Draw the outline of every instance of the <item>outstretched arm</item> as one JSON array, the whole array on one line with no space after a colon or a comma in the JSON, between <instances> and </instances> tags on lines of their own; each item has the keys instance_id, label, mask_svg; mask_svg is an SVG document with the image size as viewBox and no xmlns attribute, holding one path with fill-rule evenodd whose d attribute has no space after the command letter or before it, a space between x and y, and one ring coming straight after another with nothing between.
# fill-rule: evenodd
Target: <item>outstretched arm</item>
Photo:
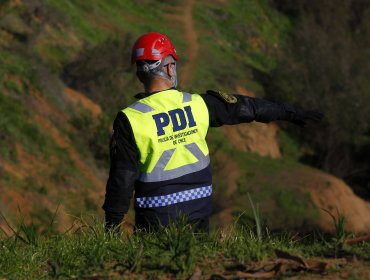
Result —
<instances>
[{"instance_id":1,"label":"outstretched arm","mask_svg":"<svg viewBox=\"0 0 370 280\"><path fill-rule=\"evenodd\" d=\"M124 216L128 211L134 188L134 184L137 177L136 163L138 154L133 134L132 129L126 116L121 111L115 119L113 127L113 133L110 145L110 155L111 161L109 177L106 187L105 201L103 207L105 211L106 227L107 229L112 228L120 224Z\"/></svg>"},{"instance_id":2,"label":"outstretched arm","mask_svg":"<svg viewBox=\"0 0 370 280\"><path fill-rule=\"evenodd\" d=\"M288 104L272 102L264 99L238 95L230 95L210 90L205 94L201 95L205 102L208 108L210 117L210 127L218 127L224 125L230 125L254 121L266 123L273 121L280 120L290 121L291 122L298 125L305 125L308 120L318 121L322 119L324 115L320 112L315 110L306 110L300 109Z\"/></svg>"}]
</instances>

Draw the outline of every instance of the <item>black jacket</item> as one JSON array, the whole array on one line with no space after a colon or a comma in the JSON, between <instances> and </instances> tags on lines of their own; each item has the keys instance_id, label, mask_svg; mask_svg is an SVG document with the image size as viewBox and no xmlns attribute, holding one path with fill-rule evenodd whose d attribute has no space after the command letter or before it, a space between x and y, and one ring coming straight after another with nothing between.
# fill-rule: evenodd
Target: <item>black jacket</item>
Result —
<instances>
[{"instance_id":1,"label":"black jacket","mask_svg":"<svg viewBox=\"0 0 370 280\"><path fill-rule=\"evenodd\" d=\"M106 222L108 226L116 225L120 223L129 209L130 201L133 195L136 178L138 173L137 169L138 151L131 126L126 116L123 112L119 112L113 124L113 134L111 140L110 151L111 163L109 177L106 188L105 201L103 207L106 214ZM224 125L231 125L255 121L267 123L271 121L280 120L286 120L298 124L305 124L306 119L311 119L318 120L322 118L319 112L313 111L303 111L286 104L271 102L263 99L237 95L227 95L213 91L207 91L207 94L201 94L208 109L209 115L210 127L218 127ZM147 94L137 94L138 98L144 98Z\"/></svg>"}]
</instances>

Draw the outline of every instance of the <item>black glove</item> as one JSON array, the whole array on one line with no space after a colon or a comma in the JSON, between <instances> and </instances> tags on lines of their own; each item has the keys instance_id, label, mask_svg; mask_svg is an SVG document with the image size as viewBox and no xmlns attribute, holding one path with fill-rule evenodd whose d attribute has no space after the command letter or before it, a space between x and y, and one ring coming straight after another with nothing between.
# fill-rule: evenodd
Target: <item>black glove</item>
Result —
<instances>
[{"instance_id":1,"label":"black glove","mask_svg":"<svg viewBox=\"0 0 370 280\"><path fill-rule=\"evenodd\" d=\"M316 121L316 122L320 121L324 118L324 114L320 111L316 110L305 110L298 108L292 106L288 104L283 104L284 108L288 115L289 116L287 120L297 125L301 126L305 126L307 123L307 121Z\"/></svg>"}]
</instances>

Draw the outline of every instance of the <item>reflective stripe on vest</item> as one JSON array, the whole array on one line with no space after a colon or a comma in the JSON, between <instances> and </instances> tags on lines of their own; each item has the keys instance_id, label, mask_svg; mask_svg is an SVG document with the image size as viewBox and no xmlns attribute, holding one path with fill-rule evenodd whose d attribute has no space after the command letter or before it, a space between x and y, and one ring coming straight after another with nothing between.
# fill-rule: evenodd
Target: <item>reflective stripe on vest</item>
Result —
<instances>
[{"instance_id":1,"label":"reflective stripe on vest","mask_svg":"<svg viewBox=\"0 0 370 280\"><path fill-rule=\"evenodd\" d=\"M176 90L168 90L153 94L136 102L127 108L123 110L130 122L139 152L139 160L138 165L140 173L139 180L143 182L156 182L174 179L206 168L210 163L208 148L205 139L209 125L209 118L208 109L201 96L197 94L182 93Z\"/></svg>"},{"instance_id":2,"label":"reflective stripe on vest","mask_svg":"<svg viewBox=\"0 0 370 280\"><path fill-rule=\"evenodd\" d=\"M129 107L133 109L134 109L140 112L145 113L149 112L154 111L154 108L151 107L145 104L138 102L136 102Z\"/></svg>"},{"instance_id":3,"label":"reflective stripe on vest","mask_svg":"<svg viewBox=\"0 0 370 280\"><path fill-rule=\"evenodd\" d=\"M199 148L195 143L192 143L184 146L199 160L197 162L190 164L184 165L180 167L170 170L164 170L167 164L175 151L175 149L167 150L163 152L155 167L150 173L140 172L139 180L143 182L155 182L174 179L175 178L199 171L205 168L210 164L210 160L209 155L205 156Z\"/></svg>"},{"instance_id":4,"label":"reflective stripe on vest","mask_svg":"<svg viewBox=\"0 0 370 280\"><path fill-rule=\"evenodd\" d=\"M136 198L136 206L140 208L147 208L167 206L179 203L193 200L207 197L211 196L212 192L212 185L203 187L187 190L180 192L173 193L168 195L149 197L140 197Z\"/></svg>"}]
</instances>

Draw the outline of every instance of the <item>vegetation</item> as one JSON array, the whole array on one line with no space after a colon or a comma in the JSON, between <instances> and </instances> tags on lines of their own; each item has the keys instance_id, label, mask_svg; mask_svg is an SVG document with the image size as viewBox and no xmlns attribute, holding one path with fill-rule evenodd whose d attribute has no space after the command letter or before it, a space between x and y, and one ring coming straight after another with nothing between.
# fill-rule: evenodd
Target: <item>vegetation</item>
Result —
<instances>
[{"instance_id":1,"label":"vegetation","mask_svg":"<svg viewBox=\"0 0 370 280\"><path fill-rule=\"evenodd\" d=\"M0 180L6 193L13 185L33 196L32 201L38 201L42 195L42 201L32 215L45 208L52 212L52 207L60 203L66 207L67 212L75 214L87 210L76 206L82 201L92 209L99 209L102 201L95 199L89 204L84 197L89 189L103 191L105 186L90 174L101 174L104 182L109 164L108 149L110 127L117 112L133 100L133 95L142 89L129 62L131 47L138 34L154 30L166 33L174 42L180 55L179 76L188 59L187 48L189 44L178 30L183 30L182 22L174 18L170 29L163 19L180 12L180 1L172 2L173 10L164 1L101 1L95 0L87 5L80 1L73 1L66 4L51 0L36 0L21 4L9 0L0 3L0 61L3 66L0 70L0 117L0 157L10 165L6 170L0 170L4 175ZM251 1L248 6L242 1L231 1L220 7L197 1L193 9L195 27L198 33L200 48L195 65L197 79L191 79L186 87L188 91L202 92L210 88L230 90L237 85L245 86L263 95L261 86L253 80L252 67L269 72L274 66L276 49L281 43L283 35L289 27L289 21L270 6L268 1ZM246 180L259 170L247 171L250 164L272 170L280 165L270 160L246 153L239 155L230 148L226 152L233 158L239 157L238 161L247 175L240 180L250 182L243 191L237 211L244 211L248 203L247 192L254 192L253 186L261 176L255 176L256 180ZM65 85L77 90L102 106L103 114L94 119L88 109L71 106L63 92ZM19 202L12 193L13 206L9 206L5 211L11 218ZM263 195L253 194L258 203L268 195L271 185L263 183L267 188ZM210 137L210 146L218 146L217 141L228 142L226 138L217 139ZM20 154L19 147L26 149L26 154ZM24 170L22 174L13 174L18 169ZM30 164L25 167L27 161L33 161L34 169ZM221 190L226 186L220 183L217 189ZM86 165L93 171L87 173ZM150 11L146 9L148 5L152 7ZM232 35L229 30L235 31Z\"/></svg>"},{"instance_id":2,"label":"vegetation","mask_svg":"<svg viewBox=\"0 0 370 280\"><path fill-rule=\"evenodd\" d=\"M233 0L217 5L203 1L195 6L195 11L196 27L202 35L199 38L201 48L198 66L196 70L196 76L198 79L191 81L190 86L198 90L204 91L204 88L214 88L230 92L234 91L235 85L244 86L260 95L265 94L260 85L253 76L253 68L258 69L264 73L268 73L275 66L277 50L283 39L285 34L289 28L289 21L270 6L267 1L243 1Z\"/></svg>"},{"instance_id":3,"label":"vegetation","mask_svg":"<svg viewBox=\"0 0 370 280\"><path fill-rule=\"evenodd\" d=\"M88 222L82 219L78 220L73 228L65 233L52 233L53 221L43 235L38 234L34 227L21 223L11 236L3 237L0 241L2 252L0 256L0 277L36 279L43 278L114 278L127 277L141 279L145 278L174 277L181 279L189 278L195 271L200 271L204 277L218 276L229 273L237 275L236 271L246 271L248 266L256 262L278 259L274 254L294 255L304 259L317 258L332 256L355 256L360 260L370 260L370 243L362 243L352 246L345 245L344 240L338 243L336 237L308 236L302 238L288 234L280 235L272 234L264 230L258 236L254 228L245 227L237 223L226 232L217 231L209 235L192 233L191 228L183 223L152 233L137 232L133 235L125 232L119 233L115 231L105 232L103 223L91 217ZM339 272L343 270L343 264L334 262L321 272ZM360 279L365 279L367 273L360 270L357 274ZM278 271L278 275L288 275L292 271Z\"/></svg>"},{"instance_id":4,"label":"vegetation","mask_svg":"<svg viewBox=\"0 0 370 280\"><path fill-rule=\"evenodd\" d=\"M64 231L72 222L69 216L89 212L99 217L107 173L109 132L116 112L134 100L132 96L141 89L129 60L132 43L139 34L155 30L167 34L175 44L179 57L180 84L184 67L189 61L189 42L184 36L183 1L127 0L85 1L32 0L26 1L0 0L0 211L7 217L0 219L1 228L14 230L0 232L0 278L10 279L69 278L126 278L188 277L200 269L205 276L222 277L223 273L243 274L252 263L277 259L276 250L306 258L319 257L357 257L365 266L370 261L368 242L350 246L345 242L352 237L345 232L345 219L341 216L337 219L331 213L337 234L331 237L314 234L303 236L287 233L286 228L310 231L318 213L300 184L287 179L294 170L307 169L299 160L324 168L368 188L369 123L368 66L369 26L367 19L369 5L364 1L297 1L241 0L219 1L194 1L193 21L198 37L199 48L188 84L184 90L201 93L211 88L233 92L238 85L244 87L260 96L289 100L308 107L316 106L327 112L327 121L317 132L307 129L304 136L286 129L279 131L283 158L275 160L247 152L236 151L222 132L211 129L209 135L214 177L216 214L228 209L236 223L227 231L219 232L217 221L211 235L193 234L188 227L180 224L156 233L119 234L104 231L103 222L95 218L90 221L78 220L70 230ZM82 106L72 106L63 90L67 85L96 102L103 110L98 117ZM235 192L225 197L229 177L224 162L215 160L221 153L237 167L239 174L235 180ZM342 271L339 264L330 267L329 272ZM17 211L25 215L21 222L15 221ZM363 277L354 273L354 280Z\"/></svg>"},{"instance_id":5,"label":"vegetation","mask_svg":"<svg viewBox=\"0 0 370 280\"><path fill-rule=\"evenodd\" d=\"M290 31L290 37L287 41L276 67L268 76L264 83L270 98L288 100L306 107L315 107L320 109L326 114L325 123L299 136L300 140L311 146L310 152L302 156L305 162L312 164L338 176L359 187L365 188L369 180L369 163L364 159L369 157L369 142L370 96L369 92L370 86L369 78L370 72L367 62L370 58L369 49L370 24L366 18L370 12L370 6L368 2L350 0L321 2L323 1L274 1L277 8L288 16L297 27Z\"/></svg>"},{"instance_id":6,"label":"vegetation","mask_svg":"<svg viewBox=\"0 0 370 280\"><path fill-rule=\"evenodd\" d=\"M244 224L250 226L254 218L254 212L251 206L249 196L259 206L261 213L264 218L263 223L271 229L284 231L285 227L298 229L302 231L310 231L320 215L319 210L312 205L309 194L304 192L304 184L290 179L290 175L299 170L306 170L310 168L299 163L295 160L296 155L288 155L280 159L272 159L267 157L263 157L253 153L240 151L232 147L226 136L219 129L211 129L208 136L211 143L211 153L213 156L212 167L215 184L214 193L215 212L219 213L228 208L232 208L234 219L238 218ZM225 190L230 189L228 176L231 168L224 168L232 163L237 170L241 174L236 178L234 183L236 190L225 200ZM296 150L296 145L290 142L284 145ZM226 156L230 161L220 160L218 156L222 154ZM238 216L243 213L241 217Z\"/></svg>"}]
</instances>

